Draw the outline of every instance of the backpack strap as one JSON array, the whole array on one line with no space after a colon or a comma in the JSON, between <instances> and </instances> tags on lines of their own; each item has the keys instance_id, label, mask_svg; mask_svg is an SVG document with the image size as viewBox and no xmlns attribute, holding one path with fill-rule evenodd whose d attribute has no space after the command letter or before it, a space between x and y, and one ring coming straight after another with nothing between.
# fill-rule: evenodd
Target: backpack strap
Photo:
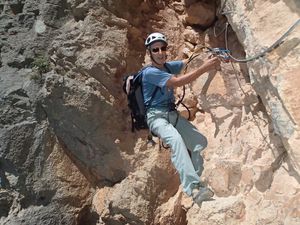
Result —
<instances>
[{"instance_id":1,"label":"backpack strap","mask_svg":"<svg viewBox=\"0 0 300 225\"><path fill-rule=\"evenodd\" d=\"M151 107L151 103L152 103L155 96L157 92L160 88L161 87L156 86L155 89L152 94L148 104L146 106L145 104L146 111L150 105ZM144 67L142 71L143 74L143 71L147 68L152 66L153 65L149 65L145 67ZM143 89L143 82L141 80L142 87L142 91Z\"/></svg>"},{"instance_id":2,"label":"backpack strap","mask_svg":"<svg viewBox=\"0 0 300 225\"><path fill-rule=\"evenodd\" d=\"M133 81L135 81L137 79L140 84L140 85L142 92L142 96L143 94L143 82L142 77L143 79L143 73L145 69L152 66L153 65L148 65L140 69L140 71L139 71L137 76L135 77ZM157 85L150 99L149 104L150 106L159 88ZM132 112L131 115L131 120L132 126L131 130L133 133L135 129L134 120L134 116ZM146 113L146 112L148 108L148 106L144 105L144 117ZM144 101L144 97L143 95L143 99Z\"/></svg>"}]
</instances>

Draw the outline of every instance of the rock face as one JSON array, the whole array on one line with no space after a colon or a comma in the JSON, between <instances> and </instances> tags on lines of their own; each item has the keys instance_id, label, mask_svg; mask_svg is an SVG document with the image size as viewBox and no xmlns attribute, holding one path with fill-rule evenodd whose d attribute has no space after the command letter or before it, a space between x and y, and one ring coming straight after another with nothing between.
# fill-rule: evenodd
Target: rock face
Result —
<instances>
[{"instance_id":1,"label":"rock face","mask_svg":"<svg viewBox=\"0 0 300 225\"><path fill-rule=\"evenodd\" d=\"M291 225L300 223L300 190L299 115L300 102L296 92L299 86L300 36L300 6L298 0L256 1L237 0L207 1L188 0L177 1L107 0L103 1L87 0L74 1L58 0L35 1L28 0L0 1L0 224L76 224L80 225L105 224L109 225L134 224L184 224L188 225L211 224L282 224ZM144 50L144 40L151 31L160 31L165 33L170 43L168 56L170 60L186 58L193 53L200 52L202 46L229 48L233 57L245 62L221 63L221 70L205 74L191 84L186 86L185 104L190 108L193 123L208 139L208 146L202 154L205 160L203 178L215 192L215 200L203 203L200 209L182 192L177 174L170 161L170 151L161 147L157 138L148 141L146 131L131 134L129 113L122 89L122 76L135 71L150 60ZM210 54L203 52L189 64L188 71L197 67ZM295 24L279 45L267 49ZM187 115L185 108L178 108L183 115ZM182 91L179 87L175 94L181 97ZM260 57L253 57L265 51Z\"/></svg>"}]
</instances>

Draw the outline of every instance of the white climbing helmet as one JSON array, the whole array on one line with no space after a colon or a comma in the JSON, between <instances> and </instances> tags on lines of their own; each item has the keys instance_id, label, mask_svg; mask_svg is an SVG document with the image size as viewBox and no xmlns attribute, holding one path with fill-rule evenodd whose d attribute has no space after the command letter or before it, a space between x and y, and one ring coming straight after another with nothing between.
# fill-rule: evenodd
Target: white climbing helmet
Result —
<instances>
[{"instance_id":1,"label":"white climbing helmet","mask_svg":"<svg viewBox=\"0 0 300 225\"><path fill-rule=\"evenodd\" d=\"M167 45L168 45L166 38L162 33L154 32L156 33L151 33L147 38L145 42L145 46L147 47L151 45L153 43L158 41L162 41L163 42Z\"/></svg>"}]
</instances>

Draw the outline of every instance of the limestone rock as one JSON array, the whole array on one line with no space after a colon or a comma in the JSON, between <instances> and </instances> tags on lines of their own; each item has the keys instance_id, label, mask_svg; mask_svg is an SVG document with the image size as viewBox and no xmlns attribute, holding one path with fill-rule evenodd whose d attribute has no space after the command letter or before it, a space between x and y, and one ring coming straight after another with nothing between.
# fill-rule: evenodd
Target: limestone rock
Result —
<instances>
[{"instance_id":1,"label":"limestone rock","mask_svg":"<svg viewBox=\"0 0 300 225\"><path fill-rule=\"evenodd\" d=\"M187 216L188 225L205 224L221 224L219 223L226 224L241 224L244 219L246 215L246 207L244 202L240 199L236 197L231 197L226 199L221 198L214 201L206 202L202 203L201 209L196 205L188 211Z\"/></svg>"},{"instance_id":2,"label":"limestone rock","mask_svg":"<svg viewBox=\"0 0 300 225\"><path fill-rule=\"evenodd\" d=\"M293 88L297 86L293 78L298 67L299 57L299 43L298 39L299 33L299 25L286 38L279 48L273 51L263 59L249 62L249 67L251 82L264 103L271 118L276 133L281 136L283 142L286 148L292 155L291 162L299 174L299 152L296 147L298 134L297 124L300 122L295 119L297 114L294 110L288 110L296 103L288 98L297 94ZM248 56L251 56L260 53L259 49L265 49L277 41L299 19L297 12L299 12L299 7L294 10L297 5L295 1L288 2L280 1L276 4L272 2L257 1L255 4L246 4L245 1L239 1L233 9L242 13L235 16L229 14L227 17L234 25L232 26L244 46ZM233 7L233 1L227 1L227 8ZM274 29L271 36L265 31ZM260 11L261 7L267 10ZM288 68L285 62L289 62ZM284 90L289 89L288 94Z\"/></svg>"},{"instance_id":3,"label":"limestone rock","mask_svg":"<svg viewBox=\"0 0 300 225\"><path fill-rule=\"evenodd\" d=\"M138 224L142 223L147 224L154 220L156 207L167 201L178 189L178 177L174 176L174 169L170 163L169 159L169 155L167 151L159 152L156 149L156 152L148 153L150 160L145 161L144 165L131 174L119 184L110 189L108 192L103 189L99 190L95 196L94 204L101 202L102 207L95 205L97 211L101 216L103 221L107 223L119 223L125 221L129 222L131 224ZM105 197L102 193L108 193Z\"/></svg>"},{"instance_id":4,"label":"limestone rock","mask_svg":"<svg viewBox=\"0 0 300 225\"><path fill-rule=\"evenodd\" d=\"M201 2L196 2L188 7L186 11L187 16L186 17L185 19L188 24L193 25L199 25L203 27L207 27L211 25L213 23L215 16L215 8L214 4L205 3Z\"/></svg>"}]
</instances>

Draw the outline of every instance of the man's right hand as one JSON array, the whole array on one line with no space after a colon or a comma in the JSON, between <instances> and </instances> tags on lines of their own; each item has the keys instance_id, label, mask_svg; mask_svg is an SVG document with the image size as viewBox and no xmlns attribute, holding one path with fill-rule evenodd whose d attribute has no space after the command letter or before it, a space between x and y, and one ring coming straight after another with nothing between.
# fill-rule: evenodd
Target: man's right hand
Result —
<instances>
[{"instance_id":1,"label":"man's right hand","mask_svg":"<svg viewBox=\"0 0 300 225\"><path fill-rule=\"evenodd\" d=\"M214 69L219 70L220 68L220 60L217 56L213 56L213 55L211 56L203 62L202 67L203 67L205 71L213 70Z\"/></svg>"}]
</instances>

